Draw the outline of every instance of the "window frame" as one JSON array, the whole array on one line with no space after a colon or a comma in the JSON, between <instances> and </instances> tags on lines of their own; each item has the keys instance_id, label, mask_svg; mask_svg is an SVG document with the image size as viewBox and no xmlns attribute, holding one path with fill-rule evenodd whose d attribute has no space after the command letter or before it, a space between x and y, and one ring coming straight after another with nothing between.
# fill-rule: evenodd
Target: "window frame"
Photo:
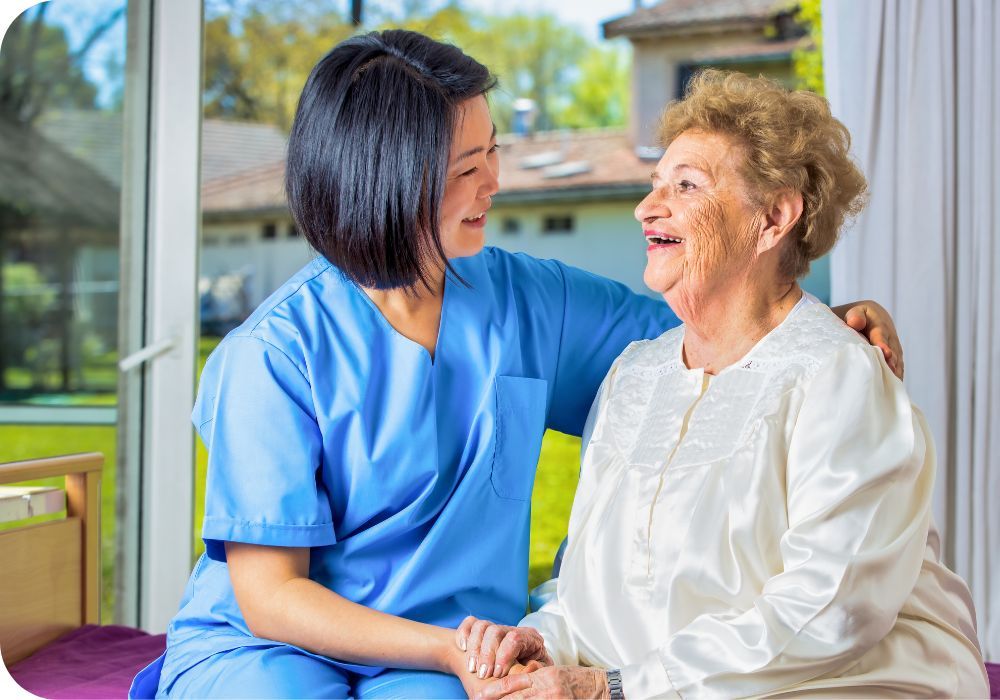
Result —
<instances>
[{"instance_id":1,"label":"window frame","mask_svg":"<svg viewBox=\"0 0 1000 700\"><path fill-rule=\"evenodd\" d=\"M120 358L161 343L170 347L119 377L118 472L120 483L117 496L119 531L115 621L155 632L163 632L177 609L191 569L194 478L194 436L189 417L194 400L199 328L197 287L200 228L200 154L203 12L202 0L130 0L128 7L124 152L126 156L121 237Z\"/></svg>"}]
</instances>

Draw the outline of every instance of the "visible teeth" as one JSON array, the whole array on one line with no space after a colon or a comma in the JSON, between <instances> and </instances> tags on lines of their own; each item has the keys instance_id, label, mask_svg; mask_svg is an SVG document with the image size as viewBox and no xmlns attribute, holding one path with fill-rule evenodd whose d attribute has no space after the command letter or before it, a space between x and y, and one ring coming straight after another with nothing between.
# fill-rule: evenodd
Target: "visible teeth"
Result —
<instances>
[{"instance_id":1,"label":"visible teeth","mask_svg":"<svg viewBox=\"0 0 1000 700\"><path fill-rule=\"evenodd\" d=\"M475 217L471 217L463 220L471 222L476 221L482 218L485 214L485 212L483 212Z\"/></svg>"},{"instance_id":2,"label":"visible teeth","mask_svg":"<svg viewBox=\"0 0 1000 700\"><path fill-rule=\"evenodd\" d=\"M650 242L657 245L671 243L680 243L684 242L680 239L667 237L649 237Z\"/></svg>"}]
</instances>

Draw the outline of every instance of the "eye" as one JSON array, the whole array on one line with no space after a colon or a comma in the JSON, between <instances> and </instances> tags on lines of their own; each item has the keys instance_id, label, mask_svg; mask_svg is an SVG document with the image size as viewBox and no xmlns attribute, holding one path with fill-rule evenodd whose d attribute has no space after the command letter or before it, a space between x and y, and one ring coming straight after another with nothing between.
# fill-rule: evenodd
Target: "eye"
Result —
<instances>
[{"instance_id":1,"label":"eye","mask_svg":"<svg viewBox=\"0 0 1000 700\"><path fill-rule=\"evenodd\" d=\"M494 154L498 152L501 147L499 143L495 144L489 149L488 154Z\"/></svg>"},{"instance_id":2,"label":"eye","mask_svg":"<svg viewBox=\"0 0 1000 700\"><path fill-rule=\"evenodd\" d=\"M695 184L687 180L683 180L678 183L678 188L682 191L689 191L696 188Z\"/></svg>"},{"instance_id":3,"label":"eye","mask_svg":"<svg viewBox=\"0 0 1000 700\"><path fill-rule=\"evenodd\" d=\"M477 172L478 171L478 167L474 167L472 168L459 174L458 177L466 177L471 175Z\"/></svg>"}]
</instances>

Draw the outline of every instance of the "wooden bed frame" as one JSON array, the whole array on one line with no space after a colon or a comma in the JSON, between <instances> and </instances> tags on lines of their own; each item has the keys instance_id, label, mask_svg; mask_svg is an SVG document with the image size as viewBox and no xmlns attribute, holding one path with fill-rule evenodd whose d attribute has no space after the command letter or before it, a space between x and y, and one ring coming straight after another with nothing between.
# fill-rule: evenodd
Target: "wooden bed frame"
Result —
<instances>
[{"instance_id":1,"label":"wooden bed frame","mask_svg":"<svg viewBox=\"0 0 1000 700\"><path fill-rule=\"evenodd\" d=\"M100 603L100 483L104 457L98 452L0 464L0 484L65 476L66 513L65 518L0 530L0 654L8 667L60 636L84 624L99 624Z\"/></svg>"}]
</instances>

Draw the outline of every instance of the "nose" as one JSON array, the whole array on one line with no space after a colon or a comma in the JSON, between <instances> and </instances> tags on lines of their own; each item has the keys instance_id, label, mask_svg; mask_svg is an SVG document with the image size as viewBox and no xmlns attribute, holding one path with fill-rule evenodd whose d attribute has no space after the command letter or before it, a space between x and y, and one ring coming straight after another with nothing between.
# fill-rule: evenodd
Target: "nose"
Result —
<instances>
[{"instance_id":1,"label":"nose","mask_svg":"<svg viewBox=\"0 0 1000 700\"><path fill-rule=\"evenodd\" d=\"M656 220L662 218L669 218L671 213L665 197L659 196L656 190L652 190L636 207L634 213L635 219L642 223L651 223Z\"/></svg>"},{"instance_id":2,"label":"nose","mask_svg":"<svg viewBox=\"0 0 1000 700\"><path fill-rule=\"evenodd\" d=\"M481 186L481 196L489 196L491 197L497 193L499 189L499 162L497 158L496 163L492 165L488 164L483 170L484 174L484 181Z\"/></svg>"}]
</instances>

